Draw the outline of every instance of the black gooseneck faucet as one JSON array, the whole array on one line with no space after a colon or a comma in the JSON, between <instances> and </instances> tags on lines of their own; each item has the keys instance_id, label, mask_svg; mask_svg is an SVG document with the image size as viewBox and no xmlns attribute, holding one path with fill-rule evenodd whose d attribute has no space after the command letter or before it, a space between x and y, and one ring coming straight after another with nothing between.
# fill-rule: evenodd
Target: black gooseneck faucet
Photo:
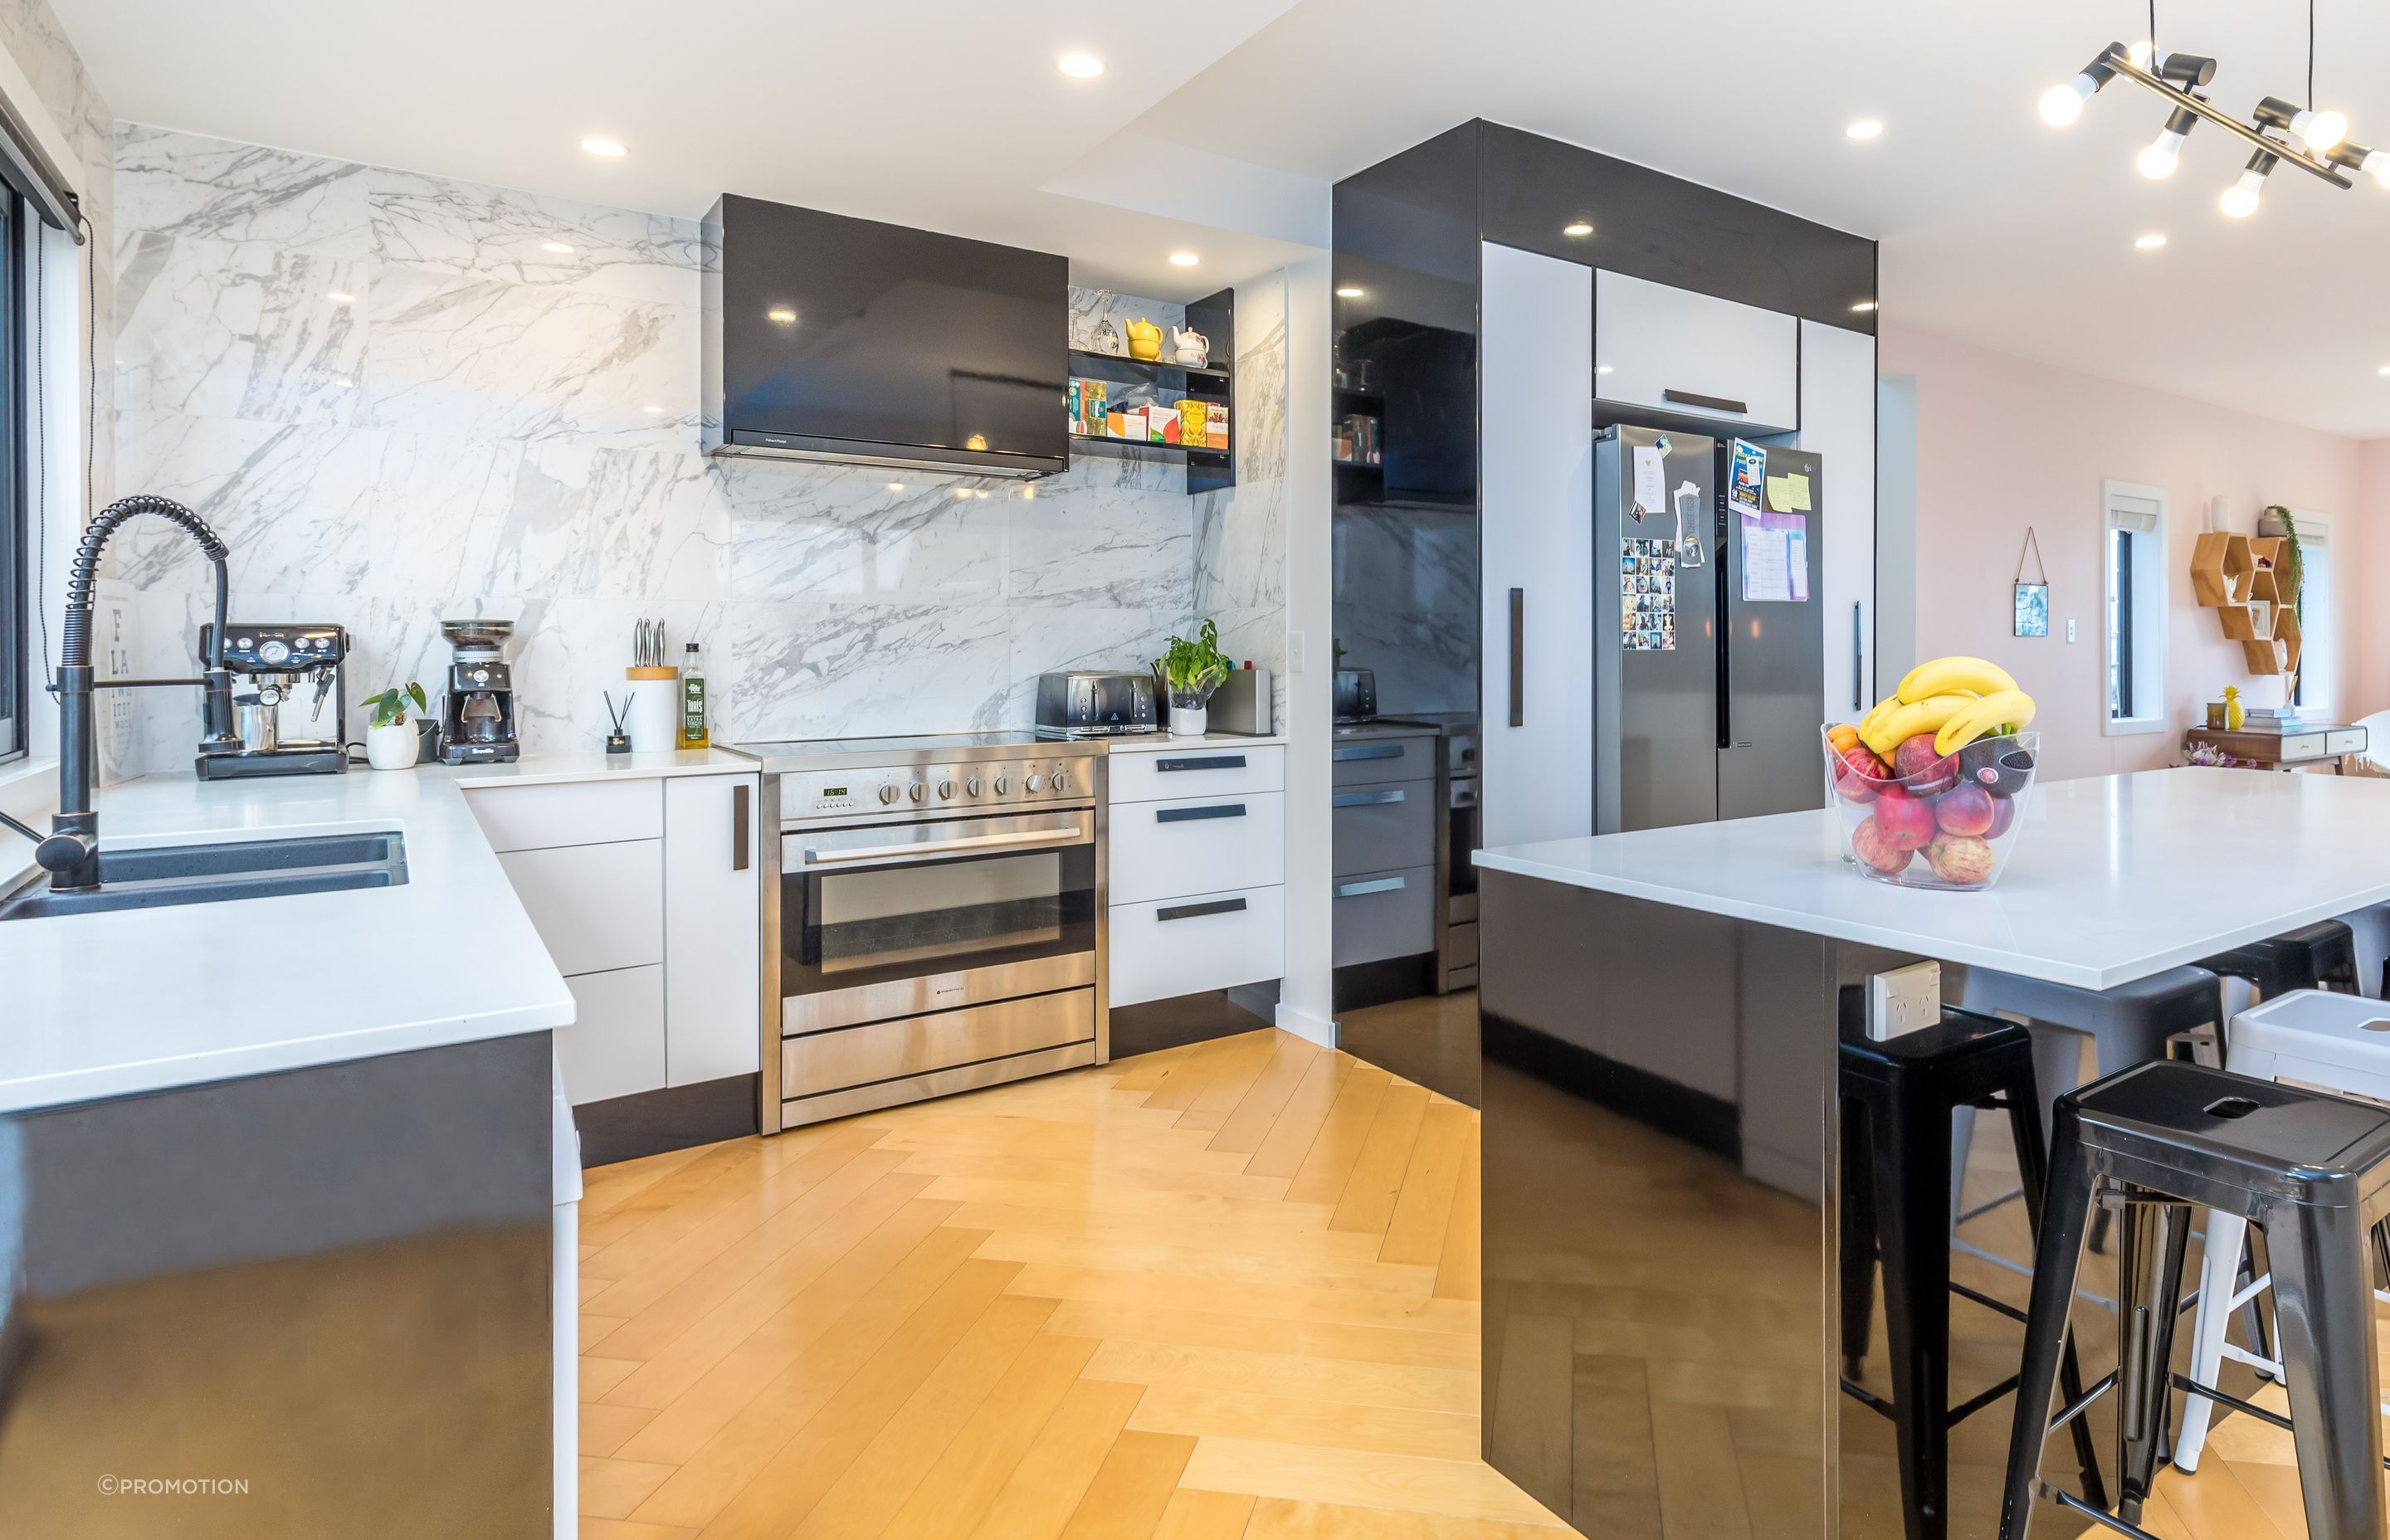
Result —
<instances>
[{"instance_id":1,"label":"black gooseneck faucet","mask_svg":"<svg viewBox=\"0 0 2390 1540\"><path fill-rule=\"evenodd\" d=\"M230 673L223 666L227 607L226 545L198 514L175 502L151 494L120 498L100 512L85 529L70 571L57 693L59 706L59 795L46 839L1 814L0 822L36 841L35 861L50 873L53 891L88 890L100 885L96 815L92 806L95 750L94 691L115 684L198 685L204 690L204 735L198 750L201 757L236 751L240 744L233 729ZM177 524L197 542L214 568L214 624L209 635L203 676L195 680L96 681L92 652L94 594L99 561L109 540L126 520L149 513Z\"/></svg>"}]
</instances>

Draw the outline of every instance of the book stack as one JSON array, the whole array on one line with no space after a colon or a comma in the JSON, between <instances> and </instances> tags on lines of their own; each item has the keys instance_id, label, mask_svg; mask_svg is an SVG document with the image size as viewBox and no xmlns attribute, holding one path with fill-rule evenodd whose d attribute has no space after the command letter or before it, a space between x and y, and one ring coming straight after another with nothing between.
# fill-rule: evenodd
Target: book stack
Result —
<instances>
[{"instance_id":1,"label":"book stack","mask_svg":"<svg viewBox=\"0 0 2390 1540\"><path fill-rule=\"evenodd\" d=\"M2310 712L2294 706L2279 707L2253 707L2246 709L2242 731L2278 735L2301 731L2318 721Z\"/></svg>"}]
</instances>

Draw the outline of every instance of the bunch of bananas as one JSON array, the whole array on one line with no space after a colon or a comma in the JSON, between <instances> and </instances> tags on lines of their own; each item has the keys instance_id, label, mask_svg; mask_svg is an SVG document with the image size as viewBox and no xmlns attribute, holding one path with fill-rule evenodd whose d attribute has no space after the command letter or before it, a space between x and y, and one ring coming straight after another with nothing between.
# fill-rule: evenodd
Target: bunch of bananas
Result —
<instances>
[{"instance_id":1,"label":"bunch of bananas","mask_svg":"<svg viewBox=\"0 0 2390 1540\"><path fill-rule=\"evenodd\" d=\"M2034 719L2037 705L2008 673L1985 660L1954 655L1922 663L1905 675L1894 695L1876 705L1856 727L1857 738L1880 758L1889 762L1901 743L1920 734L1933 733L1934 753L1946 756L1984 736L2018 732Z\"/></svg>"}]
</instances>

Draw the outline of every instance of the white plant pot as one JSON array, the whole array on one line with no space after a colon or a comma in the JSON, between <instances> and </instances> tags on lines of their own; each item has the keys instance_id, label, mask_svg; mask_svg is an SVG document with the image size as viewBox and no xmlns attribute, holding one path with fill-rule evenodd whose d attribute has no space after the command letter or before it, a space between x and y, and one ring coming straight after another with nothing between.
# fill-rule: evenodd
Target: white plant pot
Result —
<instances>
[{"instance_id":1,"label":"white plant pot","mask_svg":"<svg viewBox=\"0 0 2390 1540\"><path fill-rule=\"evenodd\" d=\"M368 725L366 729L367 758L371 767L377 770L394 770L410 768L417 764L420 737L417 722L410 720L383 725Z\"/></svg>"},{"instance_id":2,"label":"white plant pot","mask_svg":"<svg viewBox=\"0 0 2390 1540\"><path fill-rule=\"evenodd\" d=\"M1176 738L1201 738L1206 734L1208 727L1208 706L1189 707L1173 704L1170 710L1169 725L1170 736Z\"/></svg>"}]
</instances>

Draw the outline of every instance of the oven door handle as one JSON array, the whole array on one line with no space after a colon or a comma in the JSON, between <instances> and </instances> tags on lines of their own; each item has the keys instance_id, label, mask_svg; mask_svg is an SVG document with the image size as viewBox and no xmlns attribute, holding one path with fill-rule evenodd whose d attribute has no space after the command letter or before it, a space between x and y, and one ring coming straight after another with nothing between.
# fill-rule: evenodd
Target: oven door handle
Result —
<instances>
[{"instance_id":1,"label":"oven door handle","mask_svg":"<svg viewBox=\"0 0 2390 1540\"><path fill-rule=\"evenodd\" d=\"M1085 828L1075 824L1067 828L1025 830L906 844L880 845L837 850L804 850L804 863L809 866L860 863L914 856L943 855L982 850L1077 844L1086 841Z\"/></svg>"}]
</instances>

